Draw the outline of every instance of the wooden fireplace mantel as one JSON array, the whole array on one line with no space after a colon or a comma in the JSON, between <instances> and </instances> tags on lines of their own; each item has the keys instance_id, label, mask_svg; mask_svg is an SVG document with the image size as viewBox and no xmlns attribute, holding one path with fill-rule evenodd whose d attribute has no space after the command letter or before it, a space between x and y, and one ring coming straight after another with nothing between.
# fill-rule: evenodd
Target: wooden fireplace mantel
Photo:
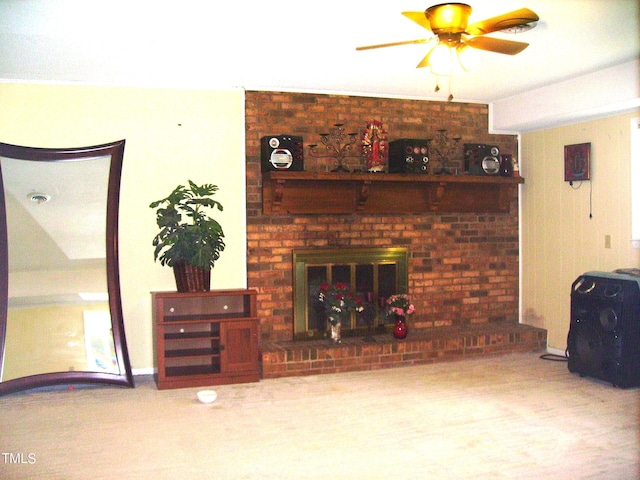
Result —
<instances>
[{"instance_id":1,"label":"wooden fireplace mantel","mask_svg":"<svg viewBox=\"0 0 640 480\"><path fill-rule=\"evenodd\" d=\"M509 211L511 201L519 183L525 183L522 177L507 177L454 175L363 173L274 171L263 173L263 210L265 214L346 214L361 213L365 214L386 213L392 214L405 213L504 213Z\"/></svg>"}]
</instances>

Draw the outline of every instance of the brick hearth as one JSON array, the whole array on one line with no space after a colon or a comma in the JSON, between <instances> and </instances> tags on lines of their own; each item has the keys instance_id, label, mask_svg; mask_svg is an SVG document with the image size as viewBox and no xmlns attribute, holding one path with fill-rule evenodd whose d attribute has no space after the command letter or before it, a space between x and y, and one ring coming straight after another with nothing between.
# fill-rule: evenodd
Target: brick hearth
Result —
<instances>
[{"instance_id":1,"label":"brick hearth","mask_svg":"<svg viewBox=\"0 0 640 480\"><path fill-rule=\"evenodd\" d=\"M272 378L369 370L450 361L483 356L519 352L542 351L546 348L547 335L545 330L520 324L485 324L465 327L451 327L426 329L410 333L405 340L396 340L389 334L374 336L375 342L368 343L362 337L344 338L340 344L335 344L328 340L300 341L264 341L260 344L261 378Z\"/></svg>"}]
</instances>

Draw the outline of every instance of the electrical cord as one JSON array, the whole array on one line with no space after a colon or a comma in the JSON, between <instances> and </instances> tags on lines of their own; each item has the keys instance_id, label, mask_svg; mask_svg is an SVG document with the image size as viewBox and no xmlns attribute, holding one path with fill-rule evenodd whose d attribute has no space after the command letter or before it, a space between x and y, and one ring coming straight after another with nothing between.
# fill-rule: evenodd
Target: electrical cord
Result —
<instances>
[{"instance_id":1,"label":"electrical cord","mask_svg":"<svg viewBox=\"0 0 640 480\"><path fill-rule=\"evenodd\" d=\"M565 354L563 357L562 355L550 354L549 353L541 355L539 358L544 360L560 362L567 362L569 357L569 345L568 347L569 339L569 335L567 335L567 346L565 350Z\"/></svg>"},{"instance_id":2,"label":"electrical cord","mask_svg":"<svg viewBox=\"0 0 640 480\"><path fill-rule=\"evenodd\" d=\"M593 183L589 182L590 187L589 196L589 219L593 219ZM577 190L581 187L583 182L581 180L578 185L574 187L574 185L573 181L569 181L569 185L572 189Z\"/></svg>"},{"instance_id":3,"label":"electrical cord","mask_svg":"<svg viewBox=\"0 0 640 480\"><path fill-rule=\"evenodd\" d=\"M566 355L564 356L553 354L544 354L540 356L540 359L551 361L562 362L566 362L568 361L568 357Z\"/></svg>"}]
</instances>

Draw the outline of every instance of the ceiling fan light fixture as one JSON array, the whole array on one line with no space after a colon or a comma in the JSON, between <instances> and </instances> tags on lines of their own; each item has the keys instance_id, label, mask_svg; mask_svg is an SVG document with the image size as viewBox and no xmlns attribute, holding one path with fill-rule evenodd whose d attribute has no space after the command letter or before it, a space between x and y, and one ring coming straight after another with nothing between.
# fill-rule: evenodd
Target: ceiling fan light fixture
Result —
<instances>
[{"instance_id":1,"label":"ceiling fan light fixture","mask_svg":"<svg viewBox=\"0 0 640 480\"><path fill-rule=\"evenodd\" d=\"M456 49L457 57L460 64L464 71L469 72L473 70L479 66L481 59L479 52L465 44L459 44Z\"/></svg>"},{"instance_id":2,"label":"ceiling fan light fixture","mask_svg":"<svg viewBox=\"0 0 640 480\"><path fill-rule=\"evenodd\" d=\"M439 43L429 52L428 63L432 72L437 75L442 75L446 76L450 75L453 68L452 51L445 43Z\"/></svg>"}]
</instances>

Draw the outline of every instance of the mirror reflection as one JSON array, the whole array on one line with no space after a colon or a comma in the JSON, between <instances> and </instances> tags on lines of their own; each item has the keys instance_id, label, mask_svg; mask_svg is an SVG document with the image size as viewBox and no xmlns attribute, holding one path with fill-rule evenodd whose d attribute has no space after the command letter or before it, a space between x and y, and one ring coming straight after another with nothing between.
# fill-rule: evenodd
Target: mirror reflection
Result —
<instances>
[{"instance_id":1,"label":"mirror reflection","mask_svg":"<svg viewBox=\"0 0 640 480\"><path fill-rule=\"evenodd\" d=\"M117 265L117 199L123 144L122 140L119 158L114 159L113 144L85 149L67 150L67 155L60 155L51 150L48 158L43 149L31 149L34 158L29 158L27 147L17 147L0 144L0 167L6 223L6 246L2 271L6 270L6 312L2 312L4 319L4 335L0 335L1 345L0 392L39 386L78 382L123 384L133 386L122 322Z\"/></svg>"},{"instance_id":2,"label":"mirror reflection","mask_svg":"<svg viewBox=\"0 0 640 480\"><path fill-rule=\"evenodd\" d=\"M2 381L25 376L67 370L105 371L119 373L111 331L106 278L106 224L107 186L110 158L103 157L73 162L41 162L0 158L5 192L7 223L9 278L8 287L7 338L5 346L5 365L2 374Z\"/></svg>"}]
</instances>

